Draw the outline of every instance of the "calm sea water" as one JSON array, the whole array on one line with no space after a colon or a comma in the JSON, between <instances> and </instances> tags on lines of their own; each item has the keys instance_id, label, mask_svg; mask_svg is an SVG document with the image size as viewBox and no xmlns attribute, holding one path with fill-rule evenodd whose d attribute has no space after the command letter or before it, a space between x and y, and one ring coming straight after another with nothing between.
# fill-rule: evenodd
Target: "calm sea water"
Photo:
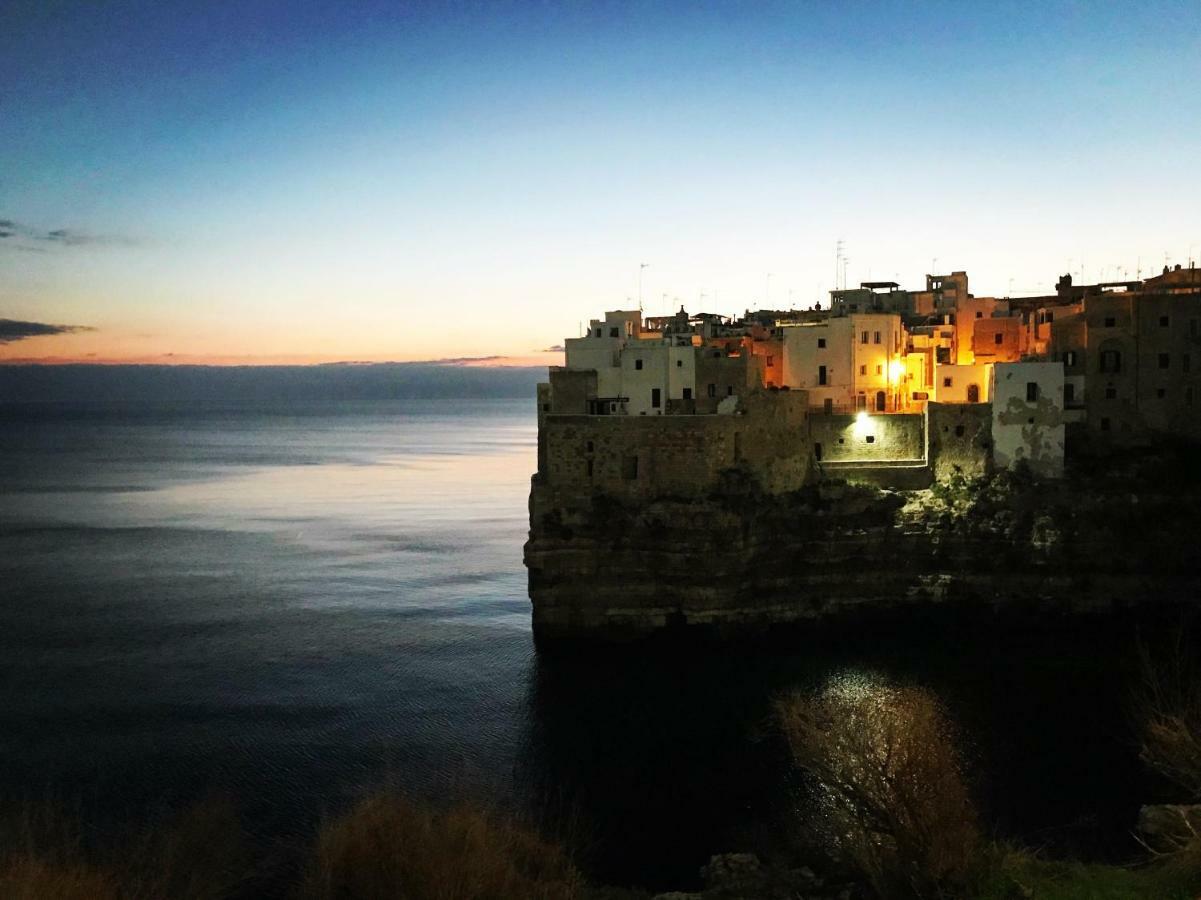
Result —
<instances>
[{"instance_id":1,"label":"calm sea water","mask_svg":"<svg viewBox=\"0 0 1201 900\"><path fill-rule=\"evenodd\" d=\"M851 678L861 684L918 683L937 693L956 717L988 820L998 832L1028 841L1120 856L1135 849L1126 832L1147 792L1122 707L1132 638L1124 629L1005 635L925 621L864 634L829 631L766 645L647 646L540 654L532 642L521 548L526 536L528 479L535 465L535 412L530 401L402 401L325 408L167 412L115 406L3 413L0 424L0 789L7 797L67 795L116 819L135 820L155 804L183 802L214 789L232 794L259 835L296 837L362 787L389 778L423 794L482 793L537 810L570 810L582 825L586 859L599 878L680 887L711 852L784 844L790 817L798 813L786 754L769 724L771 698L785 688Z\"/></svg>"}]
</instances>

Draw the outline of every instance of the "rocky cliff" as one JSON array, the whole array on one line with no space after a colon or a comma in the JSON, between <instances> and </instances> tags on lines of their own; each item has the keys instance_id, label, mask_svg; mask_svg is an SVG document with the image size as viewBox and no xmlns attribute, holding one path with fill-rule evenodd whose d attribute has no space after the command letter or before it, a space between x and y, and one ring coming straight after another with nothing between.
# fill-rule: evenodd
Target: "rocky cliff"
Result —
<instances>
[{"instance_id":1,"label":"rocky cliff","mask_svg":"<svg viewBox=\"0 0 1201 900\"><path fill-rule=\"evenodd\" d=\"M535 477L530 498L531 531L525 551L535 632L540 637L634 637L672 628L703 626L726 633L835 618L938 607L984 613L1029 613L1040 617L1189 602L1201 596L1201 567L1195 555L1197 528L1193 520L1201 489L1186 460L1143 457L1080 471L1066 481L1042 482L1021 471L973 479L959 478L925 491L897 492L829 481L775 496L761 491L753 479L733 467L703 496L647 499L557 491Z\"/></svg>"}]
</instances>

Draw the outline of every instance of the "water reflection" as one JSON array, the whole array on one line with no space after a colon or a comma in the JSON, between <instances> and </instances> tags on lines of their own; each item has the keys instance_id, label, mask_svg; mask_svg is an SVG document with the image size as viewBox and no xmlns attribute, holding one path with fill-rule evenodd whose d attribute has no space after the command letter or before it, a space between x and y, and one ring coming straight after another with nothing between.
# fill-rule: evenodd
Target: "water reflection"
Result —
<instances>
[{"instance_id":1,"label":"water reflection","mask_svg":"<svg viewBox=\"0 0 1201 900\"><path fill-rule=\"evenodd\" d=\"M862 729L861 755L885 747L915 715L962 756L968 788L988 829L1029 843L1123 857L1133 849L1128 827L1146 794L1145 780L1115 704L1125 691L1121 665L1098 666L1100 647L1116 662L1130 649L1123 629L1077 635L999 635L973 624L923 622L894 625L887 637L850 630L789 637L773 644L684 646L666 642L619 648L540 650L533 664L526 727L518 753L515 783L528 804L573 807L591 837L589 867L609 881L675 888L696 883L697 870L713 852L819 852L809 832L828 837L833 801L799 773L774 718L776 700L793 692L826 703L827 713ZM1084 757L1069 749L1089 747Z\"/></svg>"}]
</instances>

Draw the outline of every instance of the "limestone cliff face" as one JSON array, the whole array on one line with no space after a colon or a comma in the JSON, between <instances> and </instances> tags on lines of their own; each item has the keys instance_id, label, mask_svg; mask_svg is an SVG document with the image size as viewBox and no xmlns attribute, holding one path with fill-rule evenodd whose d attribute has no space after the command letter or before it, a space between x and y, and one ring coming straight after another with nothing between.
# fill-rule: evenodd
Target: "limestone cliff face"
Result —
<instances>
[{"instance_id":1,"label":"limestone cliff face","mask_svg":"<svg viewBox=\"0 0 1201 900\"><path fill-rule=\"evenodd\" d=\"M1079 485L1050 486L1010 476L905 494L846 484L823 484L771 496L733 469L704 496L645 500L555 490L535 477L530 498L531 531L525 551L535 632L541 637L635 637L678 626L710 626L724 633L852 615L872 615L908 607L943 605L983 611L1026 610L1041 616L1105 610L1134 604L1181 601L1201 597L1201 568L1182 545L1180 528L1191 520L1191 505L1171 490L1134 495L1127 491L1082 492Z\"/></svg>"}]
</instances>

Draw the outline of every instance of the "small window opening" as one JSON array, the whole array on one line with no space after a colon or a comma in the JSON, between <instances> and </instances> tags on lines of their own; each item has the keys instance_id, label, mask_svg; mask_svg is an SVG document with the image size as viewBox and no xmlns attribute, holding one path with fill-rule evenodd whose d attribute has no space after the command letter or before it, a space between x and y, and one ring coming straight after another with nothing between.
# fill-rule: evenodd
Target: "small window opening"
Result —
<instances>
[{"instance_id":1,"label":"small window opening","mask_svg":"<svg viewBox=\"0 0 1201 900\"><path fill-rule=\"evenodd\" d=\"M624 456L622 462L622 472L624 480L636 480L638 476L638 455Z\"/></svg>"},{"instance_id":2,"label":"small window opening","mask_svg":"<svg viewBox=\"0 0 1201 900\"><path fill-rule=\"evenodd\" d=\"M955 431L955 435L958 437L962 437L965 432L965 426L961 424L956 426Z\"/></svg>"},{"instance_id":3,"label":"small window opening","mask_svg":"<svg viewBox=\"0 0 1201 900\"><path fill-rule=\"evenodd\" d=\"M1034 402L1038 400L1039 396L1039 385L1035 382L1028 382L1026 386L1026 398L1027 402Z\"/></svg>"},{"instance_id":4,"label":"small window opening","mask_svg":"<svg viewBox=\"0 0 1201 900\"><path fill-rule=\"evenodd\" d=\"M635 359L635 370L643 370L643 359Z\"/></svg>"}]
</instances>

